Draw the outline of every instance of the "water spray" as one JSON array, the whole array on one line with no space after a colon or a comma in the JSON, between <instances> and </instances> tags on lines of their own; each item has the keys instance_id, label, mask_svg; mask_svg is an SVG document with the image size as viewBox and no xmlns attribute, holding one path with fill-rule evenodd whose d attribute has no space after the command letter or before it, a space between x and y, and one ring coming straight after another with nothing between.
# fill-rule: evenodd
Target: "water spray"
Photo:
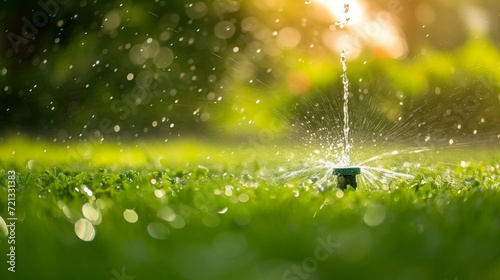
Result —
<instances>
[{"instance_id":1,"label":"water spray","mask_svg":"<svg viewBox=\"0 0 500 280\"><path fill-rule=\"evenodd\" d=\"M342 67L342 73L341 77L342 79L344 99L343 112L343 125L344 139L341 162L345 167L333 168L332 174L337 177L337 186L344 191L349 185L355 189L357 188L356 175L360 175L360 168L358 167L350 166L350 155L351 145L349 136L350 126L348 105L349 95L349 81L347 75L346 52L347 51L343 50L340 53L340 60ZM347 15L349 11L349 4L344 4L344 14L346 14L345 20L337 22L336 25L343 29L350 19Z\"/></svg>"}]
</instances>

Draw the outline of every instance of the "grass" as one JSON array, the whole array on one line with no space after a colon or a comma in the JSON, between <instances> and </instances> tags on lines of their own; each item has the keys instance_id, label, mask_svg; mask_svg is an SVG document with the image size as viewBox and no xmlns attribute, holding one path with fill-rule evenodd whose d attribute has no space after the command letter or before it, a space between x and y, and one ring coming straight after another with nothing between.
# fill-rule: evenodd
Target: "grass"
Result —
<instances>
[{"instance_id":1,"label":"grass","mask_svg":"<svg viewBox=\"0 0 500 280\"><path fill-rule=\"evenodd\" d=\"M301 176L282 176L306 166L305 154L298 148L283 148L280 153L255 146L205 144L195 141L164 143L64 145L18 138L3 142L0 151L0 216L7 222L8 171L16 171L16 273L7 272L8 238L0 238L1 279L173 279L500 279L500 151L493 149L435 151L419 157L413 154L402 154L376 163L381 167L412 174L414 178L401 178L380 183L383 177L362 178L358 190L341 191L333 187L322 190L313 186L317 177L324 175L313 170Z\"/></svg>"}]
</instances>

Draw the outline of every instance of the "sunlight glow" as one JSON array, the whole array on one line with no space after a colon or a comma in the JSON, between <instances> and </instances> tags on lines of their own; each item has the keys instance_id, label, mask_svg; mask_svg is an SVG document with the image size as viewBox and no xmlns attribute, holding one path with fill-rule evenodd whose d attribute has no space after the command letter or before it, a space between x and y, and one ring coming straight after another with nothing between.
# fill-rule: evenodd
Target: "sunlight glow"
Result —
<instances>
[{"instance_id":1,"label":"sunlight glow","mask_svg":"<svg viewBox=\"0 0 500 280\"><path fill-rule=\"evenodd\" d=\"M375 55L383 57L402 58L407 54L408 47L396 20L390 12L384 10L371 12L368 2L361 0L334 1L328 0L316 0L317 5L325 8L330 14L336 26L342 25L342 21L345 25L345 28L354 32L347 31L339 33L339 29L337 28L326 31L323 35L323 41L328 47L337 52L343 50L347 50L350 59L354 59L360 55L363 48L368 47ZM348 8L344 5L349 4Z\"/></svg>"},{"instance_id":2,"label":"sunlight glow","mask_svg":"<svg viewBox=\"0 0 500 280\"><path fill-rule=\"evenodd\" d=\"M346 19L346 16L350 18L348 24L356 25L362 23L364 19L366 19L364 8L364 5L359 2L361 1L355 0L340 1L324 0L316 0L319 4L325 6L330 12L334 17L336 21L342 21ZM348 4L349 6L348 12L346 14L345 11L344 4Z\"/></svg>"}]
</instances>

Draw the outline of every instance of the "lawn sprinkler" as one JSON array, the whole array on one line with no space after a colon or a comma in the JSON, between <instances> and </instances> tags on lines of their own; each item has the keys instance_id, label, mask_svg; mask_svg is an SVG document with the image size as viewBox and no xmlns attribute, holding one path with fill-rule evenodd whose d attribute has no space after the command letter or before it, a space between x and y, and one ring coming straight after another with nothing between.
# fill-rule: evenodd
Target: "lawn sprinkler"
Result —
<instances>
[{"instance_id":1,"label":"lawn sprinkler","mask_svg":"<svg viewBox=\"0 0 500 280\"><path fill-rule=\"evenodd\" d=\"M357 189L356 175L360 174L360 168L358 167L336 167L338 168L334 168L332 174L337 176L337 185L340 189L345 190L349 184L353 189Z\"/></svg>"}]
</instances>

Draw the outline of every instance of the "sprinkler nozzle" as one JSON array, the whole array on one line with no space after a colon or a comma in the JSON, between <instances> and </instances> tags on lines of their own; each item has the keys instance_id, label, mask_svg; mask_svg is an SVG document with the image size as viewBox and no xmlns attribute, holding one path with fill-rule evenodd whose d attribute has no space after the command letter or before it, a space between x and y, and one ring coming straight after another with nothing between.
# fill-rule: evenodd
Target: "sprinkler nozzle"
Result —
<instances>
[{"instance_id":1,"label":"sprinkler nozzle","mask_svg":"<svg viewBox=\"0 0 500 280\"><path fill-rule=\"evenodd\" d=\"M334 168L332 174L337 176L337 184L340 189L345 190L349 184L353 189L357 189L356 175L360 174L360 170L361 171L359 167L341 167L337 168Z\"/></svg>"}]
</instances>

